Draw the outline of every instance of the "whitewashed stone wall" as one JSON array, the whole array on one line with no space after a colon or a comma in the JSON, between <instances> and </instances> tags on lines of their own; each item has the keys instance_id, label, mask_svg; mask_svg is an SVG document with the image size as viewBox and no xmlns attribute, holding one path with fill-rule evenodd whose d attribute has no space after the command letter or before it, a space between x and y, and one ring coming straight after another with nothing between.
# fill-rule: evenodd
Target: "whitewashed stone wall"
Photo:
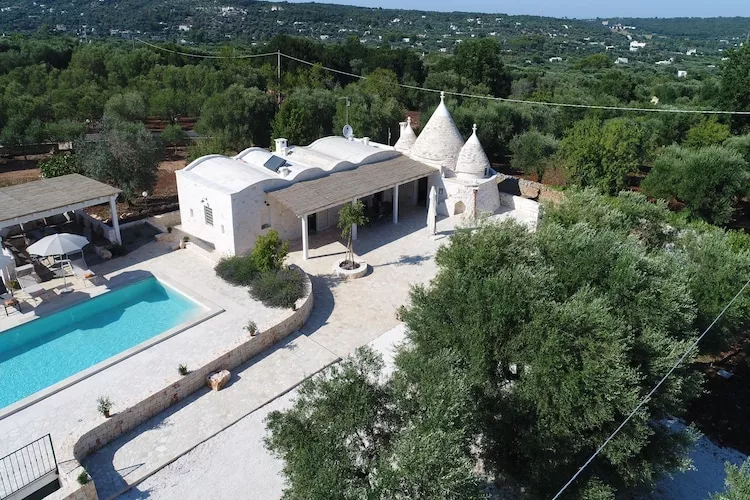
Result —
<instances>
[{"instance_id":1,"label":"whitewashed stone wall","mask_svg":"<svg viewBox=\"0 0 750 500\"><path fill-rule=\"evenodd\" d=\"M214 245L217 253L230 255L234 254L234 240L232 214L232 199L230 195L222 191L179 175L177 175L177 184L180 203L181 229L185 232ZM211 207L213 214L213 227L205 224L204 207L206 203Z\"/></svg>"},{"instance_id":2,"label":"whitewashed stone wall","mask_svg":"<svg viewBox=\"0 0 750 500\"><path fill-rule=\"evenodd\" d=\"M265 193L257 184L232 195L232 229L234 240L234 253L238 255L247 254L252 250L259 235L268 231L262 227L266 223L270 224L270 207L265 204Z\"/></svg>"}]
</instances>

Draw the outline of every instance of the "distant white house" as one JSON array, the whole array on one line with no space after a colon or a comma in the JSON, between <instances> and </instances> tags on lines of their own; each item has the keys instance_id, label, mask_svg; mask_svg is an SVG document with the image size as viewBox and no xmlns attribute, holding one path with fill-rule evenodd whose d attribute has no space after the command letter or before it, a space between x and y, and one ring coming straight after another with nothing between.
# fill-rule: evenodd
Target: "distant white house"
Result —
<instances>
[{"instance_id":1,"label":"distant white house","mask_svg":"<svg viewBox=\"0 0 750 500\"><path fill-rule=\"evenodd\" d=\"M562 57L550 57L549 60L549 62L561 62L563 61Z\"/></svg>"},{"instance_id":2,"label":"distant white house","mask_svg":"<svg viewBox=\"0 0 750 500\"><path fill-rule=\"evenodd\" d=\"M642 48L646 47L646 43L644 42L639 42L634 40L630 42L629 49L631 52L635 52Z\"/></svg>"},{"instance_id":3,"label":"distant white house","mask_svg":"<svg viewBox=\"0 0 750 500\"><path fill-rule=\"evenodd\" d=\"M629 59L624 57L619 57L615 60L615 64L619 64L617 65L623 64L627 64L629 63Z\"/></svg>"},{"instance_id":4,"label":"distant white house","mask_svg":"<svg viewBox=\"0 0 750 500\"><path fill-rule=\"evenodd\" d=\"M329 35L320 35L320 40L324 41L329 39Z\"/></svg>"},{"instance_id":5,"label":"distant white house","mask_svg":"<svg viewBox=\"0 0 750 500\"><path fill-rule=\"evenodd\" d=\"M688 56L692 56L697 54L697 49L690 49L686 51L686 55Z\"/></svg>"},{"instance_id":6,"label":"distant white house","mask_svg":"<svg viewBox=\"0 0 750 500\"><path fill-rule=\"evenodd\" d=\"M188 25L182 24L178 26L178 31L185 32L186 32L190 31L191 27Z\"/></svg>"},{"instance_id":7,"label":"distant white house","mask_svg":"<svg viewBox=\"0 0 750 500\"><path fill-rule=\"evenodd\" d=\"M678 70L677 73L677 78L686 78L688 75L687 71L683 70Z\"/></svg>"},{"instance_id":8,"label":"distant white house","mask_svg":"<svg viewBox=\"0 0 750 500\"><path fill-rule=\"evenodd\" d=\"M670 65L672 64L672 60L670 59L668 60L664 60L658 61L654 64L659 65Z\"/></svg>"}]
</instances>

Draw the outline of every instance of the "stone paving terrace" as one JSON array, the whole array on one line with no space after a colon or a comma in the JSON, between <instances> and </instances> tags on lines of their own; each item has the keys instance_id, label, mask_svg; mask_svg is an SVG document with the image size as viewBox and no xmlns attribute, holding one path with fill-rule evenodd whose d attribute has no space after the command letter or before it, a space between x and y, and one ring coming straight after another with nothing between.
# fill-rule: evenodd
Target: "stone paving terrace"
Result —
<instances>
[{"instance_id":1,"label":"stone paving terrace","mask_svg":"<svg viewBox=\"0 0 750 500\"><path fill-rule=\"evenodd\" d=\"M267 402L284 393L306 377L398 325L394 310L407 302L410 286L428 281L435 275L434 252L446 242L458 219L443 219L438 222L438 236L429 236L426 231L425 210L402 213L400 224L382 221L360 229L354 251L372 266L372 271L362 279L344 282L330 276L333 264L345 251L335 228L311 236L310 259L305 261L294 245L288 260L301 266L312 278L315 303L311 317L298 335L265 355L241 367L228 388L217 393L199 392L119 438L89 458L87 464L103 499L138 482ZM253 318L261 329L280 320L286 312L279 310L266 310L249 298L245 289L230 287L216 278L210 262L199 254L189 251L168 252L164 245L153 243L123 258L95 268L98 274L107 276L135 270L149 271L194 290L200 295L224 308L225 312L209 320L9 417L0 420L0 455L50 431L57 448L76 440L97 421L95 399L107 393L121 409L172 380L179 362L194 366L247 335L241 328ZM60 463L73 457L57 456Z\"/></svg>"},{"instance_id":2,"label":"stone paving terrace","mask_svg":"<svg viewBox=\"0 0 750 500\"><path fill-rule=\"evenodd\" d=\"M166 244L151 243L128 255L94 267L97 274L112 282L128 274L146 275L150 273L193 293L198 300L207 300L223 308L224 312L143 351L7 417L0 418L0 457L50 432L61 468L72 458L73 444L87 431L100 423L104 419L96 411L96 399L103 394L109 396L115 403L113 412L126 408L165 387L177 378L177 365L184 363L191 367L201 366L214 359L248 337L243 327L252 318L261 330L278 323L290 314L289 310L269 309L251 299L246 290L227 285L216 276L210 262L186 250L171 251ZM52 299L47 306L38 308L39 314L49 314L66 303ZM16 323L12 315L0 328L4 329Z\"/></svg>"}]
</instances>

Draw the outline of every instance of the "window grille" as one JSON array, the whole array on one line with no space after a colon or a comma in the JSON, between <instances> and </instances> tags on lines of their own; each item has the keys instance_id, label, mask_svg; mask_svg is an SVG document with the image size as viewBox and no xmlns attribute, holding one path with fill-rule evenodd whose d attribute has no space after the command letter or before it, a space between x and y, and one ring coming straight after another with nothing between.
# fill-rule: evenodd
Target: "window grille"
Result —
<instances>
[{"instance_id":1,"label":"window grille","mask_svg":"<svg viewBox=\"0 0 750 500\"><path fill-rule=\"evenodd\" d=\"M204 214L205 224L210 226L214 226L213 212L212 208L210 206L206 205L204 207Z\"/></svg>"}]
</instances>

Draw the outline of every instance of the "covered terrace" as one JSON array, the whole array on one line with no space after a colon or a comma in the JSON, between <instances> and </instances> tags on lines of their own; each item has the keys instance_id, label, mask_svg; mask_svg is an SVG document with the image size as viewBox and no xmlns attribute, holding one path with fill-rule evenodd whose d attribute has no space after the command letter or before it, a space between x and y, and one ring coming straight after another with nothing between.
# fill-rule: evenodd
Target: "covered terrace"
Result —
<instances>
[{"instance_id":1,"label":"covered terrace","mask_svg":"<svg viewBox=\"0 0 750 500\"><path fill-rule=\"evenodd\" d=\"M399 213L399 186L409 183L413 184L412 200L417 200L418 181L438 173L437 169L404 156L400 156L392 159L372 164L363 165L355 169L334 173L324 177L296 183L290 186L268 192L267 196L287 207L300 219L302 228L302 250L305 261L309 258L309 236L308 217L347 203L353 203L362 198L379 193L391 190L392 215L393 223L398 223ZM352 232L353 238L357 239L357 229L355 225Z\"/></svg>"},{"instance_id":2,"label":"covered terrace","mask_svg":"<svg viewBox=\"0 0 750 500\"><path fill-rule=\"evenodd\" d=\"M0 231L6 228L57 215L109 202L115 239L120 244L122 243L116 207L116 200L121 190L79 174L70 174L62 176L0 188Z\"/></svg>"}]
</instances>

